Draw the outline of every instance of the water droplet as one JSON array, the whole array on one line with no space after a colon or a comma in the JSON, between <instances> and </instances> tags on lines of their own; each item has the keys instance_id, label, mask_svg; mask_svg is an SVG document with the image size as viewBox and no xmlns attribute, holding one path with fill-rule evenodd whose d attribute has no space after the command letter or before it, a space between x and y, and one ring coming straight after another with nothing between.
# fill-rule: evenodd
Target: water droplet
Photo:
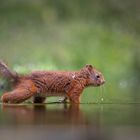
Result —
<instances>
[{"instance_id":1,"label":"water droplet","mask_svg":"<svg viewBox=\"0 0 140 140\"><path fill-rule=\"evenodd\" d=\"M101 102L102 101L105 99L101 98Z\"/></svg>"}]
</instances>

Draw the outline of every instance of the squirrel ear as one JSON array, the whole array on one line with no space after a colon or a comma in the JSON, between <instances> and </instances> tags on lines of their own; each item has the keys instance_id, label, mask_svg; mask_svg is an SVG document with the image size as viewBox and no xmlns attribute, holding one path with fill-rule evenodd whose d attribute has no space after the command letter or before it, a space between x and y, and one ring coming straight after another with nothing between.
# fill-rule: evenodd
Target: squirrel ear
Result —
<instances>
[{"instance_id":1,"label":"squirrel ear","mask_svg":"<svg viewBox=\"0 0 140 140\"><path fill-rule=\"evenodd\" d=\"M85 64L87 65L85 66L88 70L92 70L93 68L93 66L89 64Z\"/></svg>"}]
</instances>

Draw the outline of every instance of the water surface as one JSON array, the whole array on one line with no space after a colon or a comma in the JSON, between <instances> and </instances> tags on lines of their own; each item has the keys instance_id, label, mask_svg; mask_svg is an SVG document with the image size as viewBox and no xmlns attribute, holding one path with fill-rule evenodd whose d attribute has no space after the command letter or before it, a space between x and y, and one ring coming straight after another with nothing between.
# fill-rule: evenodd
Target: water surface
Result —
<instances>
[{"instance_id":1,"label":"water surface","mask_svg":"<svg viewBox=\"0 0 140 140\"><path fill-rule=\"evenodd\" d=\"M112 139L116 140L120 139L127 140L131 139L132 140L139 139L140 135L140 104L82 104L78 105L60 104L51 104L35 105L31 104L11 105L1 105L0 120L0 133L1 139L12 139L16 140L21 139L51 139L51 140L55 139L59 140L63 139L72 140L72 139L77 140L97 139L101 140L103 139L112 140Z\"/></svg>"}]
</instances>

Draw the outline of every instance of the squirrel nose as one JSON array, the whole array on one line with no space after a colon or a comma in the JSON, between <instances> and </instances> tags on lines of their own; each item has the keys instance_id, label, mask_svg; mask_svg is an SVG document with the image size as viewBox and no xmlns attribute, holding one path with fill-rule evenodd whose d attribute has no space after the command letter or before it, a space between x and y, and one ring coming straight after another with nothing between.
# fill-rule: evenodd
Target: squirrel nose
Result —
<instances>
[{"instance_id":1,"label":"squirrel nose","mask_svg":"<svg viewBox=\"0 0 140 140\"><path fill-rule=\"evenodd\" d=\"M107 81L103 80L102 83L103 84Z\"/></svg>"}]
</instances>

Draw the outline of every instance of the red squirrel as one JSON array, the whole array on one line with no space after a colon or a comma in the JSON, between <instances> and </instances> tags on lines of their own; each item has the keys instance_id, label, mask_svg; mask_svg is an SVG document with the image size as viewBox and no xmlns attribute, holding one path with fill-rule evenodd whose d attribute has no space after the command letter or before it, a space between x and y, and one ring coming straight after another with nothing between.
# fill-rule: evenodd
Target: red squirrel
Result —
<instances>
[{"instance_id":1,"label":"red squirrel","mask_svg":"<svg viewBox=\"0 0 140 140\"><path fill-rule=\"evenodd\" d=\"M63 101L61 102L66 102L68 98L71 104L72 103L76 104L80 103L80 96L82 93L85 87L94 86L94 87L99 86L104 84L105 82L104 78L101 72L100 72L95 68L91 65L85 65L84 67L77 71L33 71L32 73L24 75L17 74L16 72L12 72L7 66L4 62L0 62L0 73L5 77L11 80L14 86L12 91L3 94L3 95L0 100L4 103L21 103L26 100L33 96L33 102L36 103L43 103L48 96L60 96L64 97Z\"/></svg>"}]
</instances>

